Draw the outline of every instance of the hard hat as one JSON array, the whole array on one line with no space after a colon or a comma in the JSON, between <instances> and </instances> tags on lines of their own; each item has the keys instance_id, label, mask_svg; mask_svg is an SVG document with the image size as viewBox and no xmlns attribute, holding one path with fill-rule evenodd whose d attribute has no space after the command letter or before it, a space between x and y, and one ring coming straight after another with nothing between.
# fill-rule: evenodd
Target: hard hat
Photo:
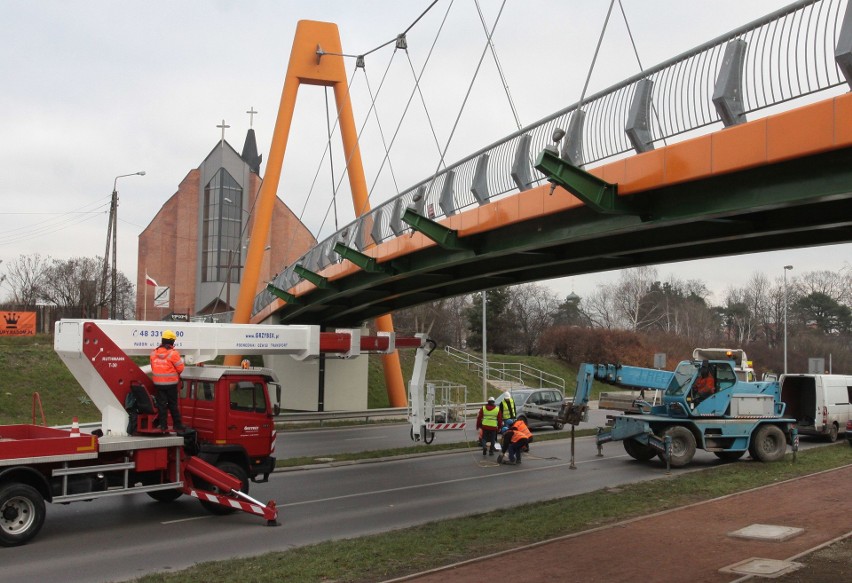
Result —
<instances>
[{"instance_id":1,"label":"hard hat","mask_svg":"<svg viewBox=\"0 0 852 583\"><path fill-rule=\"evenodd\" d=\"M486 400L490 403L494 403L495 402L495 398L493 396L491 396Z\"/></svg>"},{"instance_id":2,"label":"hard hat","mask_svg":"<svg viewBox=\"0 0 852 583\"><path fill-rule=\"evenodd\" d=\"M162 335L162 339L166 341L172 341L172 342L176 340L176 334L171 330L165 330Z\"/></svg>"}]
</instances>

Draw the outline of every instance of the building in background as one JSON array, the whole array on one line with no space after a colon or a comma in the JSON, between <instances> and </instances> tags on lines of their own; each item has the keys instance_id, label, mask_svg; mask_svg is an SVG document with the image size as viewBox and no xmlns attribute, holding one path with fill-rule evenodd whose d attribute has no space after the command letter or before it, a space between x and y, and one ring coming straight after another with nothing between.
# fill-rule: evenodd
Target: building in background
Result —
<instances>
[{"instance_id":1,"label":"building in background","mask_svg":"<svg viewBox=\"0 0 852 583\"><path fill-rule=\"evenodd\" d=\"M262 180L259 173L261 161L253 129L249 129L241 155L223 137L197 168L190 171L144 231L139 235L136 314L136 319L187 319L218 314L217 321L228 321L238 298L249 238L252 234L253 211ZM271 225L267 238L257 291L261 290L281 266L289 264L316 244L315 238L286 205L276 198ZM156 298L154 290L168 288L168 305L163 305L165 297ZM156 282L157 288L146 284L146 275Z\"/></svg>"}]
</instances>

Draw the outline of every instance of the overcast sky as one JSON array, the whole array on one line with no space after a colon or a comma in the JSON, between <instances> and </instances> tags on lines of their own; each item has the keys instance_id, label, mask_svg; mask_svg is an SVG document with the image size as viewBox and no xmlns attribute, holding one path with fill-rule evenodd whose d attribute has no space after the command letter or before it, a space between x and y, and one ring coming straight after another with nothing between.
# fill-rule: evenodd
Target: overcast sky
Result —
<instances>
[{"instance_id":1,"label":"overcast sky","mask_svg":"<svg viewBox=\"0 0 852 583\"><path fill-rule=\"evenodd\" d=\"M362 54L396 37L429 6L430 1L140 0L0 0L0 30L5 46L0 56L0 159L4 173L0 186L0 259L8 262L25 253L62 258L104 255L110 197L116 176L144 170L147 175L119 178L118 268L135 281L138 236L192 168L196 168L220 139L222 119L229 125L225 137L239 152L249 126L248 109L255 107L254 127L265 165L296 23L304 18L338 23L345 53ZM486 40L474 0L440 0L408 33L408 55L389 46L371 53L351 85L357 125L360 129L370 109L370 95L379 96L362 135L362 154L373 207L433 173L443 149L449 164L511 133L517 128L493 58L487 56L472 88L467 106L461 108ZM609 3L604 0L507 0L494 35L494 44L521 123L527 125L579 99ZM643 66L649 67L787 4L780 1L742 0L622 0ZM341 177L342 155L336 154L334 180L325 153L327 130L324 89L302 86L278 194L321 240L335 227L330 194ZM838 270L852 262L852 244L659 266L660 278L704 279L719 300L726 287L743 285L755 270L780 279L785 264L794 264L796 273L819 269ZM615 12L606 33L587 94L603 89L639 71L621 15ZM590 294L596 284L614 280L618 273L584 275L547 283L560 294ZM341 226L354 218L345 179L337 203L337 221ZM492 27L502 1L480 0L484 20ZM429 61L405 120L399 121L414 86L412 68L418 71ZM398 131L387 165L378 124L387 142ZM347 75L353 76L354 60L347 60ZM0 285L0 300L9 291Z\"/></svg>"}]
</instances>

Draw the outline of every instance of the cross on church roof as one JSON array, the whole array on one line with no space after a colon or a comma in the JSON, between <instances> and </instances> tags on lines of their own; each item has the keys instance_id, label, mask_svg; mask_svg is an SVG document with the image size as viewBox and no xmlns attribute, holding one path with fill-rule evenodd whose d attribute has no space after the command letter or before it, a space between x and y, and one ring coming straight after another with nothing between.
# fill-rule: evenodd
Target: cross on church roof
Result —
<instances>
[{"instance_id":1,"label":"cross on church roof","mask_svg":"<svg viewBox=\"0 0 852 583\"><path fill-rule=\"evenodd\" d=\"M223 149L224 145L225 129L230 128L230 125L226 125L225 121L223 118L221 125L217 125L216 128L221 128L222 132L222 135L220 144Z\"/></svg>"},{"instance_id":2,"label":"cross on church roof","mask_svg":"<svg viewBox=\"0 0 852 583\"><path fill-rule=\"evenodd\" d=\"M259 113L253 109L253 106L251 106L250 110L246 111L250 116L250 128L253 127L253 115Z\"/></svg>"}]
</instances>

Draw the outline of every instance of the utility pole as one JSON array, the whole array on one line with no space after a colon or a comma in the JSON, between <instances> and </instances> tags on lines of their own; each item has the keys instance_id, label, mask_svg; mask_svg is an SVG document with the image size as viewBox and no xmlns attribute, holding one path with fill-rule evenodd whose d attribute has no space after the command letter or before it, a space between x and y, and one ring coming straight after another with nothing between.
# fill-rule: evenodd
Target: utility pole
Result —
<instances>
[{"instance_id":1,"label":"utility pole","mask_svg":"<svg viewBox=\"0 0 852 583\"><path fill-rule=\"evenodd\" d=\"M117 295L117 208L118 204L117 185L118 178L137 175L144 176L146 171L140 171L134 173L116 176L114 181L114 185L111 197L110 210L104 259L101 277L101 306L106 305L107 289L107 282L108 272L111 276L109 308L109 319L116 319ZM110 271L110 247L112 247L112 265Z\"/></svg>"}]
</instances>

